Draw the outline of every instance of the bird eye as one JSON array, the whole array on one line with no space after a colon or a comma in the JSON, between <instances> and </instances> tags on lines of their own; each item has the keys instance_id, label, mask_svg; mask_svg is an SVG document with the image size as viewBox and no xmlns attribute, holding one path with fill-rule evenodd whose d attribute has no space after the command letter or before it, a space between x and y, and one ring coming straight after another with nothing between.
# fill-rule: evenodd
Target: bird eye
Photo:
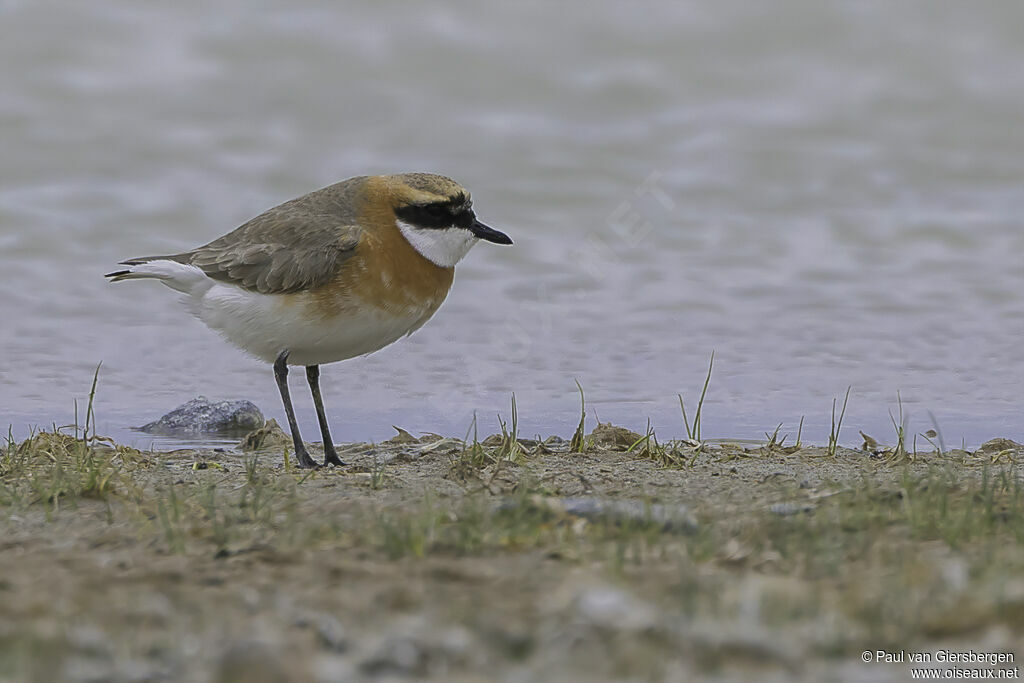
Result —
<instances>
[{"instance_id":1,"label":"bird eye","mask_svg":"<svg viewBox=\"0 0 1024 683\"><path fill-rule=\"evenodd\" d=\"M422 228L443 228L452 226L454 218L448 206L444 204L432 203L430 204L413 204L396 208L396 215L400 218Z\"/></svg>"},{"instance_id":2,"label":"bird eye","mask_svg":"<svg viewBox=\"0 0 1024 683\"><path fill-rule=\"evenodd\" d=\"M451 226L453 218L447 206L436 204L429 204L418 207L418 218L417 223L424 227L435 228L439 228Z\"/></svg>"}]
</instances>

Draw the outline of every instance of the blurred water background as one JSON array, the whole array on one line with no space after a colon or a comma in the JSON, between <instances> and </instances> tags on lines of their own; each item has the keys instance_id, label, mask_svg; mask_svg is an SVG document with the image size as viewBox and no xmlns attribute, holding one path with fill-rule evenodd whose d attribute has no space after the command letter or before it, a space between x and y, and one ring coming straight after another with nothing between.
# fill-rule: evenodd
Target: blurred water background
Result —
<instances>
[{"instance_id":1,"label":"blurred water background","mask_svg":"<svg viewBox=\"0 0 1024 683\"><path fill-rule=\"evenodd\" d=\"M338 441L388 438L392 426L463 435L477 410L482 434L494 432L515 391L522 432L569 435L578 417L577 378L588 392L589 416L643 430L649 417L662 439L683 435L676 394L695 402L712 349L717 359L705 411L705 435L756 438L782 421L790 434L805 414L804 440L826 440L832 399L853 385L843 441L858 444L857 427L890 442L898 390L914 431L926 430L934 413L949 446L995 436L1024 437L1020 392L1024 379L1024 134L1020 133L1024 100L1024 3L1013 0L822 3L811 0L627 3L321 2L0 0L0 423L24 437L32 427L71 422L74 398L84 401L97 362L103 361L96 407L99 431L144 447L155 439L129 431L195 396L252 400L283 422L271 368L240 354L188 315L173 292L153 282L110 286L101 277L124 257L188 249L223 234L269 206L354 174L419 170L447 173L472 189L480 218L515 237L514 249L479 245L458 269L455 287L436 318L414 336L379 353L324 368L325 398ZM296 372L292 386L305 437L319 439L308 393Z\"/></svg>"}]
</instances>

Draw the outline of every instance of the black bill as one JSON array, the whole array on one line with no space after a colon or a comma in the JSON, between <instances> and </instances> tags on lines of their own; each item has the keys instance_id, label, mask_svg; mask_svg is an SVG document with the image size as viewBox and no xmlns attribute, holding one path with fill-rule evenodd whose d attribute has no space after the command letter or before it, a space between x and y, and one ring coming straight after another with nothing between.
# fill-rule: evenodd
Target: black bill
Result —
<instances>
[{"instance_id":1,"label":"black bill","mask_svg":"<svg viewBox=\"0 0 1024 683\"><path fill-rule=\"evenodd\" d=\"M470 229L473 234L480 239L499 244L510 245L514 242L505 234L486 225L479 221L474 221Z\"/></svg>"}]
</instances>

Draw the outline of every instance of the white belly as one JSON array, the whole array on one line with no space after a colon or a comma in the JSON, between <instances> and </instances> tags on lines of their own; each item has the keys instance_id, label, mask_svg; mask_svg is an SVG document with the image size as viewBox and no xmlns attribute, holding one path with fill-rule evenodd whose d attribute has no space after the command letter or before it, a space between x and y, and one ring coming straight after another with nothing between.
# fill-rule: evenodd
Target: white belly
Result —
<instances>
[{"instance_id":1,"label":"white belly","mask_svg":"<svg viewBox=\"0 0 1024 683\"><path fill-rule=\"evenodd\" d=\"M192 312L206 324L237 346L256 357L272 363L285 348L290 352L288 363L292 365L315 365L339 361L373 352L418 329L432 314L435 308L421 308L396 313L353 302L338 315L328 316L310 302L288 296L260 294L223 283L216 283L204 292L188 298L187 302Z\"/></svg>"}]
</instances>

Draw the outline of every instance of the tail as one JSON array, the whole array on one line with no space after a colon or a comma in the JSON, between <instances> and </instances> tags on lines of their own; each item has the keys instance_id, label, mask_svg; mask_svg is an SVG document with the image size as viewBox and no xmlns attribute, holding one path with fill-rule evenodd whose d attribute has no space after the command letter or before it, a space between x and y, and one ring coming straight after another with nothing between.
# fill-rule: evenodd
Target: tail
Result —
<instances>
[{"instance_id":1,"label":"tail","mask_svg":"<svg viewBox=\"0 0 1024 683\"><path fill-rule=\"evenodd\" d=\"M105 274L110 282L116 282L133 279L157 279L167 286L186 294L195 294L209 287L213 283L200 268L186 262L187 255L174 255L133 258L120 263L128 268Z\"/></svg>"}]
</instances>

